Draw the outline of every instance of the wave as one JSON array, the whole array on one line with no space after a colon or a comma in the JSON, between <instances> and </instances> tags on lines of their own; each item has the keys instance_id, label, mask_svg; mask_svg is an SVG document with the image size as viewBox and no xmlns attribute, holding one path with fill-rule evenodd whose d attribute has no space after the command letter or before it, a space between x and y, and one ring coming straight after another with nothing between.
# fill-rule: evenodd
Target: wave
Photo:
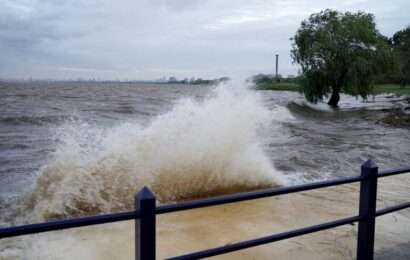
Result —
<instances>
[{"instance_id":1,"label":"wave","mask_svg":"<svg viewBox=\"0 0 410 260\"><path fill-rule=\"evenodd\" d=\"M29 197L28 203L38 217L48 219L133 209L133 195L144 186L150 187L160 202L176 201L281 185L285 180L275 169L271 161L265 154L263 134L272 123L275 113L265 108L258 94L248 89L229 86L216 87L204 101L189 99L180 99L172 110L155 118L147 125L142 125L136 122L128 122L106 129L79 121L71 121L56 130L56 136L59 141L55 152L46 165L41 168L35 189Z\"/></svg>"}]
</instances>

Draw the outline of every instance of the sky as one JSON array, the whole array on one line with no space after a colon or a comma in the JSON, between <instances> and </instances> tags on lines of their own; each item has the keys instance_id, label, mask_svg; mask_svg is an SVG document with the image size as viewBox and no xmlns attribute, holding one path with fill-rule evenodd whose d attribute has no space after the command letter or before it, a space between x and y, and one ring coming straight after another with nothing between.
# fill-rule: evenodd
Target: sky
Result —
<instances>
[{"instance_id":1,"label":"sky","mask_svg":"<svg viewBox=\"0 0 410 260\"><path fill-rule=\"evenodd\" d=\"M174 76L180 79L187 78L213 78L227 76L234 78L245 78L258 73L274 73L274 55L279 53L279 73L284 76L297 74L298 66L290 59L291 41L302 20L306 19L311 14L327 8L350 12L363 11L373 13L376 18L377 27L382 34L389 36L410 24L410 0L371 1L361 0L326 1L320 0L288 0L284 1L240 0L87 0L0 0L0 78L13 79L62 79L135 80L151 80Z\"/></svg>"}]
</instances>

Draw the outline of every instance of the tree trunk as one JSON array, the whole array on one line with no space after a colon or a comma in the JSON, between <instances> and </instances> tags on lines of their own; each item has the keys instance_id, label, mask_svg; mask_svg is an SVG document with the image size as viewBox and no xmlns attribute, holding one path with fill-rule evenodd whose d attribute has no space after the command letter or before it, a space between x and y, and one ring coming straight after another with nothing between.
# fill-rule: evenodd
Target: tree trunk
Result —
<instances>
[{"instance_id":1,"label":"tree trunk","mask_svg":"<svg viewBox=\"0 0 410 260\"><path fill-rule=\"evenodd\" d=\"M328 105L334 108L338 107L338 103L340 99L340 95L339 94L346 80L346 76L348 72L348 70L345 65L343 68L340 75L337 79L336 78L332 87L332 93L331 97L328 102Z\"/></svg>"},{"instance_id":2,"label":"tree trunk","mask_svg":"<svg viewBox=\"0 0 410 260\"><path fill-rule=\"evenodd\" d=\"M328 105L333 107L337 107L338 105L338 103L340 99L339 91L334 89L332 93L331 97L328 102Z\"/></svg>"}]
</instances>

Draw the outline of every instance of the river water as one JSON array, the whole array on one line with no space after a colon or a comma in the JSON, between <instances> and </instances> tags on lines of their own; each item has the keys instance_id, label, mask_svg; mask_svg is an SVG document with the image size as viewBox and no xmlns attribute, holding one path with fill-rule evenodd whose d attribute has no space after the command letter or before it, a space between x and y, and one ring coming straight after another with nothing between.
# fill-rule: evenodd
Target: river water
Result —
<instances>
[{"instance_id":1,"label":"river water","mask_svg":"<svg viewBox=\"0 0 410 260\"><path fill-rule=\"evenodd\" d=\"M144 186L149 186L157 196L159 203L165 203L274 186L288 185L359 174L360 165L369 158L374 159L382 170L410 165L410 129L386 126L377 122L382 109L391 106L390 99L380 96L366 103L344 95L339 111L330 110L324 105L307 105L298 93L250 90L241 84L231 84L217 87L142 83L121 83L32 82L28 83L0 83L0 226L128 210L133 206L133 194ZM271 199L266 199L182 213L159 218L159 256L164 257L268 234L346 216L357 214L357 185L346 186ZM4 240L0 241L0 259L95 259L130 258L133 252L130 222ZM230 259L271 259L273 253L285 259L354 259L356 227L350 226L309 236L224 256ZM404 211L379 219L376 246L378 259L409 259L410 214ZM408 197L409 178L403 176L381 181L378 205L382 207L406 201Z\"/></svg>"}]
</instances>

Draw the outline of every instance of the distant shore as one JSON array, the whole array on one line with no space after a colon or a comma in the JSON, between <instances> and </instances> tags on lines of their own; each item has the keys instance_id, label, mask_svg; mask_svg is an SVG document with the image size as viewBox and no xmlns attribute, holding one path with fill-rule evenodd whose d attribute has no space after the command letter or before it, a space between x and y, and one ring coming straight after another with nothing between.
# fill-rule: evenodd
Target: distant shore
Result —
<instances>
[{"instance_id":1,"label":"distant shore","mask_svg":"<svg viewBox=\"0 0 410 260\"><path fill-rule=\"evenodd\" d=\"M169 79L163 78L155 80L110 80L88 79L69 79L65 80L61 79L4 79L0 78L0 84L15 83L47 83L45 84L52 83L85 83L83 84L91 83L99 83L103 84L107 83L126 84L175 84L198 85L215 85L220 83L224 83L229 82L230 78L225 76L223 77L215 78L211 79L193 78L188 79L188 78L183 79L179 80L174 77L170 77Z\"/></svg>"},{"instance_id":2,"label":"distant shore","mask_svg":"<svg viewBox=\"0 0 410 260\"><path fill-rule=\"evenodd\" d=\"M258 83L255 85L256 89L261 90L286 91L300 91L301 87L300 84L296 83L282 82L261 82L263 83ZM397 84L378 84L376 85L375 85L373 90L373 94L393 94L410 96L410 86L403 87Z\"/></svg>"}]
</instances>

